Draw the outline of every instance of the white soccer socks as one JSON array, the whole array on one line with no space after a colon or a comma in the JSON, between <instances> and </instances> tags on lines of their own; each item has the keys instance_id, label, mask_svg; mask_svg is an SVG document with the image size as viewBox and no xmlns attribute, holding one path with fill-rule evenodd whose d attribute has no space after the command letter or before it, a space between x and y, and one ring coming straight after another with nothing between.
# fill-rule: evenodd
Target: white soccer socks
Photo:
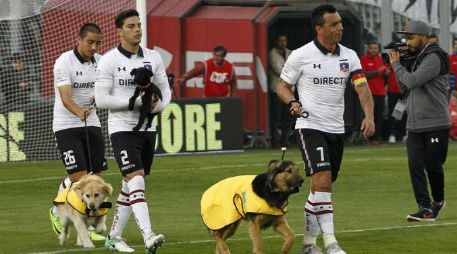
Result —
<instances>
[{"instance_id":1,"label":"white soccer socks","mask_svg":"<svg viewBox=\"0 0 457 254\"><path fill-rule=\"evenodd\" d=\"M315 245L316 243L317 238L320 232L320 228L319 223L315 214L314 207L314 196L315 195L310 192L306 203L304 208L305 226L303 243L304 245L313 244Z\"/></svg>"},{"instance_id":2,"label":"white soccer socks","mask_svg":"<svg viewBox=\"0 0 457 254\"><path fill-rule=\"evenodd\" d=\"M71 185L71 181L69 177L67 177L60 183L57 195L58 196L66 187ZM58 210L57 206L54 205L52 212L53 216L58 217Z\"/></svg>"},{"instance_id":3,"label":"white soccer socks","mask_svg":"<svg viewBox=\"0 0 457 254\"><path fill-rule=\"evenodd\" d=\"M332 193L328 192L314 192L314 212L316 216L320 226L321 232L322 230L323 236L324 244L326 248L333 243L337 241L334 234L333 213L333 208L331 198Z\"/></svg>"},{"instance_id":4,"label":"white soccer socks","mask_svg":"<svg viewBox=\"0 0 457 254\"><path fill-rule=\"evenodd\" d=\"M153 234L150 221L148 208L147 203L145 199L145 192L144 194L145 185L144 176L134 176L128 183L128 187L130 191L129 196L130 201L130 205L135 217L136 222L142 234L145 241Z\"/></svg>"},{"instance_id":5,"label":"white soccer socks","mask_svg":"<svg viewBox=\"0 0 457 254\"><path fill-rule=\"evenodd\" d=\"M118 197L115 208L115 213L114 215L110 233L109 232L110 239L116 238L120 238L125 227L129 219L132 209L130 204L128 183L122 180L122 189Z\"/></svg>"}]
</instances>

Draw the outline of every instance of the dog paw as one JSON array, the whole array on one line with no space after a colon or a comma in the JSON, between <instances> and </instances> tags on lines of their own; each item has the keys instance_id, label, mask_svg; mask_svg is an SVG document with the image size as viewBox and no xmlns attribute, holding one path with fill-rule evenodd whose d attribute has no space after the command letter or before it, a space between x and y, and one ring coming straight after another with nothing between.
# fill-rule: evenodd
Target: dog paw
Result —
<instances>
[{"instance_id":1,"label":"dog paw","mask_svg":"<svg viewBox=\"0 0 457 254\"><path fill-rule=\"evenodd\" d=\"M64 234L60 234L58 238L59 239L59 243L62 245L66 244L68 239L68 236Z\"/></svg>"},{"instance_id":2,"label":"dog paw","mask_svg":"<svg viewBox=\"0 0 457 254\"><path fill-rule=\"evenodd\" d=\"M82 246L85 248L95 248L95 245L91 242L89 243L87 243Z\"/></svg>"}]
</instances>

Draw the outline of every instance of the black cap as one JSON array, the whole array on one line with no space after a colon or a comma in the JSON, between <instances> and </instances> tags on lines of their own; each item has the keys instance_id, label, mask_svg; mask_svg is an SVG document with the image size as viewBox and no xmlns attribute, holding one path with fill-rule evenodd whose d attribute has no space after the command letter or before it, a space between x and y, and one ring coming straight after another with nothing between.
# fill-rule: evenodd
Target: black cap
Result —
<instances>
[{"instance_id":1,"label":"black cap","mask_svg":"<svg viewBox=\"0 0 457 254\"><path fill-rule=\"evenodd\" d=\"M417 20L412 20L406 25L406 29L403 31L398 31L395 33L406 34L412 34L425 35L429 36L431 34L431 30L430 28L425 22Z\"/></svg>"}]
</instances>

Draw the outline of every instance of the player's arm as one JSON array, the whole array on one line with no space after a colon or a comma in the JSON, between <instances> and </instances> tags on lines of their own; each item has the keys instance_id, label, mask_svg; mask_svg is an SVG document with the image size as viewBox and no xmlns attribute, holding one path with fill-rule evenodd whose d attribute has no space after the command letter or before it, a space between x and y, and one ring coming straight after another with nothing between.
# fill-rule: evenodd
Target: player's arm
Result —
<instances>
[{"instance_id":1,"label":"player's arm","mask_svg":"<svg viewBox=\"0 0 457 254\"><path fill-rule=\"evenodd\" d=\"M63 104L67 109L78 117L82 120L86 119L90 114L92 107L89 107L85 109L81 109L74 101L72 98L72 90L71 85L67 84L69 85L63 85L58 87L58 90Z\"/></svg>"},{"instance_id":2,"label":"player's arm","mask_svg":"<svg viewBox=\"0 0 457 254\"><path fill-rule=\"evenodd\" d=\"M367 138L373 135L375 130L373 109L374 111L374 104L370 89L368 85L367 80L362 70L357 70L351 73L351 77L354 88L358 95L360 102L365 114L364 118L361 125L361 130L363 131L363 135Z\"/></svg>"},{"instance_id":3,"label":"player's arm","mask_svg":"<svg viewBox=\"0 0 457 254\"><path fill-rule=\"evenodd\" d=\"M161 111L170 103L171 99L171 92L170 87L164 66L161 57L157 54L157 58L158 64L155 70L153 78L153 83L161 90L162 96L162 100L158 100L158 98L155 98L156 101L154 106L152 106L152 113L156 113Z\"/></svg>"},{"instance_id":4,"label":"player's arm","mask_svg":"<svg viewBox=\"0 0 457 254\"><path fill-rule=\"evenodd\" d=\"M303 109L300 107L302 106L300 102L296 100L292 91L292 85L288 83L282 79L280 79L277 90L278 95L282 102L288 105L289 107L289 113L295 117L302 117L303 115Z\"/></svg>"},{"instance_id":5,"label":"player's arm","mask_svg":"<svg viewBox=\"0 0 457 254\"><path fill-rule=\"evenodd\" d=\"M68 66L70 66L62 57L56 60L53 71L55 81L62 103L64 107L75 115L82 120L86 119L90 115L91 108L82 109L76 104L72 98L71 77L71 72Z\"/></svg>"},{"instance_id":6,"label":"player's arm","mask_svg":"<svg viewBox=\"0 0 457 254\"><path fill-rule=\"evenodd\" d=\"M295 51L293 51L287 60L281 72L280 79L279 83L277 87L277 93L282 102L288 105L289 109L289 113L293 116L297 118L303 116L303 111L301 103L297 100L296 100L292 91L292 86L297 83L301 75L302 64L300 61L300 54Z\"/></svg>"},{"instance_id":7,"label":"player's arm","mask_svg":"<svg viewBox=\"0 0 457 254\"><path fill-rule=\"evenodd\" d=\"M112 109L117 110L124 110L128 108L129 102L129 97L116 97L111 94L112 90L114 87L114 73L113 75L114 66L110 66L109 59L105 59L102 57L97 70L97 76L95 84L95 100L98 108ZM135 106L142 106L141 96L139 96L135 102Z\"/></svg>"}]
</instances>

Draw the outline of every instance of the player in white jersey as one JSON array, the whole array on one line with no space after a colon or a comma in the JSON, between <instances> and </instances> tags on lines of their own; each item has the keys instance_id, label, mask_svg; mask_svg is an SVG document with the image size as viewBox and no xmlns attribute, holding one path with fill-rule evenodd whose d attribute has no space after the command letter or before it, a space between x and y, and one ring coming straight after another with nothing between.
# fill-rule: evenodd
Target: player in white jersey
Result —
<instances>
[{"instance_id":1,"label":"player in white jersey","mask_svg":"<svg viewBox=\"0 0 457 254\"><path fill-rule=\"evenodd\" d=\"M116 206L112 227L105 243L106 248L123 252L134 252L122 239L122 233L132 211L142 234L146 248L146 253L156 253L157 249L164 241L164 235L152 232L148 208L145 198L145 181L144 177L150 173L154 155L156 132L154 125L146 131L132 131L139 119L141 102L141 97L137 98L133 112L128 110L129 99L134 93L135 87L130 71L135 68L142 67L149 68L153 73L152 81L161 91L163 99L159 101L156 96L150 110L154 113L161 111L170 102L171 94L167 78L162 60L157 51L139 47L142 35L139 15L136 10L126 10L117 15L115 23L117 31L120 37L120 43L118 47L105 54L102 58L98 67L95 88L95 94L98 107L109 109L108 128L115 158L118 164L123 177L122 186ZM145 130L143 126L140 130Z\"/></svg>"},{"instance_id":2,"label":"player in white jersey","mask_svg":"<svg viewBox=\"0 0 457 254\"><path fill-rule=\"evenodd\" d=\"M77 181L89 172L98 174L102 171L108 169L104 155L105 151L104 142L99 120L92 104L94 99L94 88L97 64L101 56L96 53L100 47L102 37L101 30L96 24L86 23L80 29L77 47L60 55L54 65L54 79L55 97L53 123L53 129L62 161L65 165L68 176L59 186L59 193L72 183ZM60 234L61 228L57 207L55 205L50 212L52 226L56 234ZM89 234L92 240L105 240L105 237L96 233L90 227Z\"/></svg>"},{"instance_id":3,"label":"player in white jersey","mask_svg":"<svg viewBox=\"0 0 457 254\"><path fill-rule=\"evenodd\" d=\"M307 175L310 176L310 192L305 207L305 224L304 239L301 253L312 254L322 254L321 249L315 244L320 231L323 233L323 239L327 254L345 254L334 237L333 214L333 208L331 198L332 186L338 175L343 155L344 114L344 93L347 81L351 79L365 113L361 128L366 138L374 134L373 109L373 100L358 58L354 51L337 43L341 40L343 30L341 18L334 6L327 4L318 7L312 12L312 23L317 35L315 40L292 52L282 71L278 94L284 103L289 105L290 113L297 118L296 130ZM295 100L291 89L294 84L298 88L299 100Z\"/></svg>"}]
</instances>

